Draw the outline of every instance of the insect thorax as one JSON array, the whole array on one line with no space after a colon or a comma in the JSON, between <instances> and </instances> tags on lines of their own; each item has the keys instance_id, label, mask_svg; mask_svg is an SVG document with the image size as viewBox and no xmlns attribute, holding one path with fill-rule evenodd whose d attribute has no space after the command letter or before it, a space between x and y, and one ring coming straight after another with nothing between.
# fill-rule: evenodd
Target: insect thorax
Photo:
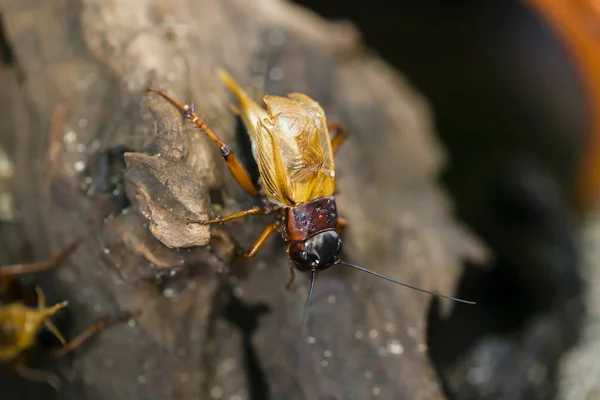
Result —
<instances>
[{"instance_id":1,"label":"insect thorax","mask_svg":"<svg viewBox=\"0 0 600 400\"><path fill-rule=\"evenodd\" d=\"M335 200L333 196L329 196L310 201L302 204L296 207L286 209L286 221L283 233L283 236L286 241L303 241L322 231L336 229L338 217Z\"/></svg>"}]
</instances>

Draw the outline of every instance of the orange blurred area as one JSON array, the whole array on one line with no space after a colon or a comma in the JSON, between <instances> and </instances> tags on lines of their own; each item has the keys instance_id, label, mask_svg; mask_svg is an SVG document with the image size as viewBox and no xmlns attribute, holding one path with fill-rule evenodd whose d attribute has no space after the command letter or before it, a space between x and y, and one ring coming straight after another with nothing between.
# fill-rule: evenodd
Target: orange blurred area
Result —
<instances>
[{"instance_id":1,"label":"orange blurred area","mask_svg":"<svg viewBox=\"0 0 600 400\"><path fill-rule=\"evenodd\" d=\"M581 161L581 168L577 184L577 200L581 208L585 210L597 204L600 196L600 117L598 113L600 109L600 3L592 0L526 0L530 5L547 19L557 32L573 57L581 73L587 89L588 103L590 108L591 130Z\"/></svg>"}]
</instances>

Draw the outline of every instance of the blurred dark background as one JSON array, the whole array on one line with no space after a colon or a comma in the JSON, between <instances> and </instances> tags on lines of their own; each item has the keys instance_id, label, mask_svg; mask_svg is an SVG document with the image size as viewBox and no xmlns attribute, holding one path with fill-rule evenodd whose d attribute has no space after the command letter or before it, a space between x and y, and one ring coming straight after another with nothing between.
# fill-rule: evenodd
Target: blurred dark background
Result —
<instances>
[{"instance_id":1,"label":"blurred dark background","mask_svg":"<svg viewBox=\"0 0 600 400\"><path fill-rule=\"evenodd\" d=\"M431 355L450 399L548 399L556 397L557 365L565 351L577 341L583 309L580 299L579 259L574 234L577 224L574 214L574 189L590 121L586 93L579 72L555 32L526 2L511 0L482 1L408 0L398 1L324 0L297 0L323 16L334 20L349 19L361 28L366 44L392 64L426 97L431 106L439 138L445 145L449 158L441 179L453 197L458 216L479 234L491 248L494 258L489 266L468 266L458 296L478 301L479 307L458 307L448 320L441 319L435 302L429 317L429 345Z\"/></svg>"}]
</instances>

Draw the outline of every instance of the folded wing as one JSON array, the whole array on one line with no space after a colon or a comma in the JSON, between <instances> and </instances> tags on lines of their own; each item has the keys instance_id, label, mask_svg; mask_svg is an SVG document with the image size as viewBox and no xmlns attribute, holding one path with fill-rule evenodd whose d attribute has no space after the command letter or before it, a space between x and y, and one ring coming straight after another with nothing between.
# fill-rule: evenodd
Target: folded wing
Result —
<instances>
[{"instance_id":1,"label":"folded wing","mask_svg":"<svg viewBox=\"0 0 600 400\"><path fill-rule=\"evenodd\" d=\"M220 72L221 78L238 99L241 115L253 144L253 153L258 165L263 187L270 201L281 206L294 206L318 198L332 195L335 188L335 177L334 160L324 112L318 103L304 94L293 93L286 97L267 95L264 99L267 106L266 111L248 97L231 77Z\"/></svg>"}]
</instances>

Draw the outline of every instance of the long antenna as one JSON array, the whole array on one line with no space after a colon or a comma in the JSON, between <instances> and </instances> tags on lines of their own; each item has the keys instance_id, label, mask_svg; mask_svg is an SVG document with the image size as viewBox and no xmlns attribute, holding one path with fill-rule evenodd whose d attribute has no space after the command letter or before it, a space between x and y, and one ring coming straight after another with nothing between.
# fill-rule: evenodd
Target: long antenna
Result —
<instances>
[{"instance_id":1,"label":"long antenna","mask_svg":"<svg viewBox=\"0 0 600 400\"><path fill-rule=\"evenodd\" d=\"M307 318L308 310L312 296L314 286L316 278L316 269L311 269L311 275L308 294L306 300L305 307L302 320L300 327L298 331L298 343L302 343L302 349L297 349L300 351L296 352L295 367L299 377L302 374L301 367L306 364L305 359L310 353L307 348L310 342L305 340L304 336Z\"/></svg>"},{"instance_id":2,"label":"long antenna","mask_svg":"<svg viewBox=\"0 0 600 400\"><path fill-rule=\"evenodd\" d=\"M349 267L354 268L367 273L373 275L391 282L411 289L429 294L435 296L452 300L468 304L476 304L475 302L464 300L457 298L449 296L444 295L423 289L398 281L392 279L363 267L342 261L341 260L336 263L341 264ZM312 288L312 282L311 284L311 290ZM309 294L310 297L310 291Z\"/></svg>"},{"instance_id":3,"label":"long antenna","mask_svg":"<svg viewBox=\"0 0 600 400\"><path fill-rule=\"evenodd\" d=\"M316 274L316 270L314 268L312 271L310 284L308 293L305 306L303 317L301 325L301 332L303 331L306 320L308 309L312 295L313 290L315 281Z\"/></svg>"}]
</instances>

